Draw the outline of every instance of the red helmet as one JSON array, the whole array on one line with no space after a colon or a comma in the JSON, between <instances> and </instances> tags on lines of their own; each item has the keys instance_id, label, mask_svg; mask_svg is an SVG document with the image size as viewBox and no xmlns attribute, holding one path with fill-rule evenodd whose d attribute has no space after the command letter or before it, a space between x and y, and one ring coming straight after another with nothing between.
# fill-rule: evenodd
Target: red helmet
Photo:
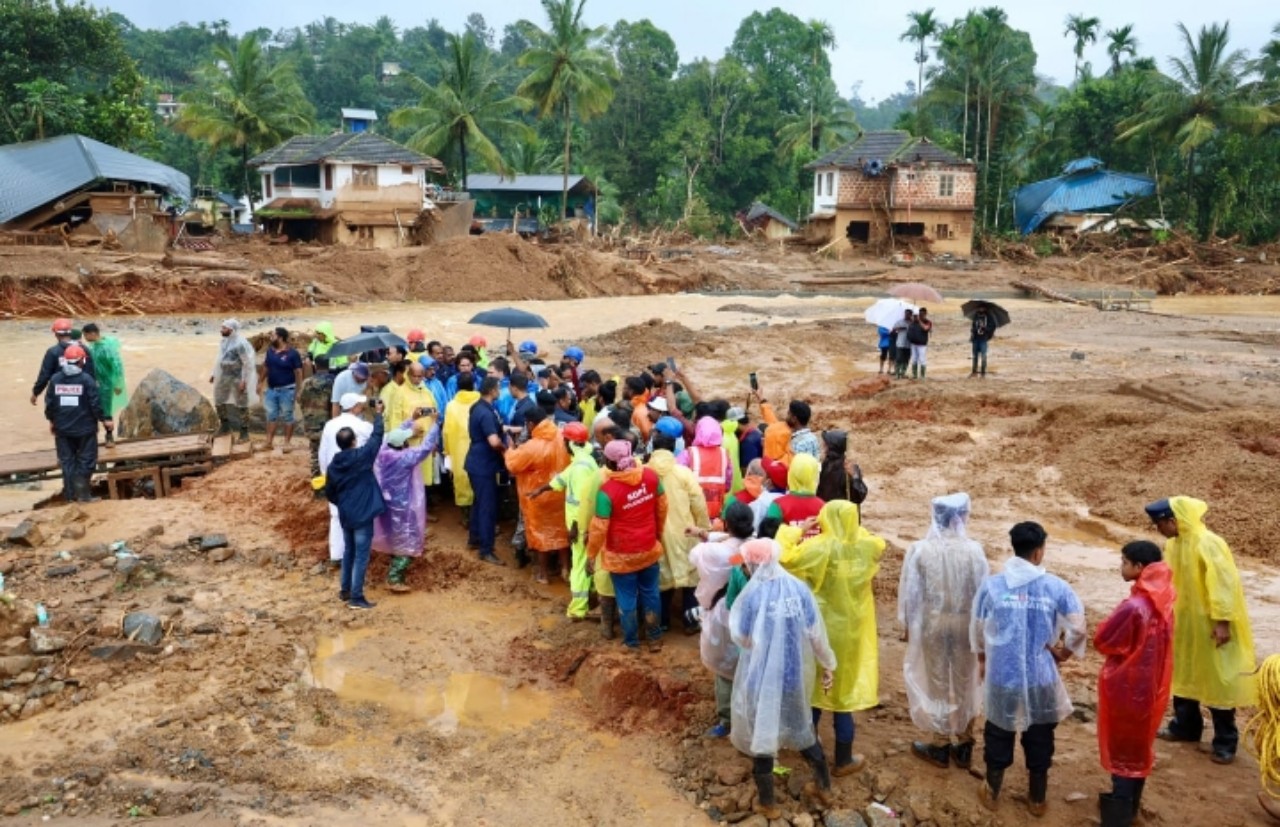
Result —
<instances>
[{"instance_id":1,"label":"red helmet","mask_svg":"<svg viewBox=\"0 0 1280 827\"><path fill-rule=\"evenodd\" d=\"M70 319L60 318L53 322L51 329L55 334L70 334L73 328L73 323Z\"/></svg>"},{"instance_id":2,"label":"red helmet","mask_svg":"<svg viewBox=\"0 0 1280 827\"><path fill-rule=\"evenodd\" d=\"M563 434L564 438L575 444L586 444L589 440L589 434L587 429L581 422L571 422L566 424L563 430Z\"/></svg>"},{"instance_id":3,"label":"red helmet","mask_svg":"<svg viewBox=\"0 0 1280 827\"><path fill-rule=\"evenodd\" d=\"M483 348L487 346L487 340L483 335L475 334L469 340L469 344L478 348Z\"/></svg>"},{"instance_id":4,"label":"red helmet","mask_svg":"<svg viewBox=\"0 0 1280 827\"><path fill-rule=\"evenodd\" d=\"M70 345L63 351L63 359L68 362L83 362L86 358L86 352L80 345Z\"/></svg>"},{"instance_id":5,"label":"red helmet","mask_svg":"<svg viewBox=\"0 0 1280 827\"><path fill-rule=\"evenodd\" d=\"M407 343L421 342L425 342L425 332L421 329L414 328L408 331L406 338Z\"/></svg>"}]
</instances>

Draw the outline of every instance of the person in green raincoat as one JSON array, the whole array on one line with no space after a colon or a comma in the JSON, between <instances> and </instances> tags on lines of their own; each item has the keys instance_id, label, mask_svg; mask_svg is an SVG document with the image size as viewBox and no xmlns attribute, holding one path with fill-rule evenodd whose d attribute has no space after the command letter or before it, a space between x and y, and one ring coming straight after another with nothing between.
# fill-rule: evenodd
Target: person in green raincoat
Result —
<instances>
[{"instance_id":1,"label":"person in green raincoat","mask_svg":"<svg viewBox=\"0 0 1280 827\"><path fill-rule=\"evenodd\" d=\"M733 481L727 495L732 496L744 488L738 432L739 422L746 414L741 407L730 407L726 412L725 417L721 423L724 435L722 445L729 454L733 472Z\"/></svg>"},{"instance_id":2,"label":"person in green raincoat","mask_svg":"<svg viewBox=\"0 0 1280 827\"><path fill-rule=\"evenodd\" d=\"M594 457L588 429L582 423L568 423L561 432L571 458L570 464L547 484L530 493L529 497L536 497L548 491L565 492L565 517L572 558L570 580L571 599L565 614L570 618L579 621L587 617L593 578L587 571L586 536L594 513L594 505L601 481L599 465ZM610 590L608 598L602 595L600 601L602 630L606 638L612 637L617 618L614 598Z\"/></svg>"},{"instance_id":3,"label":"person in green raincoat","mask_svg":"<svg viewBox=\"0 0 1280 827\"><path fill-rule=\"evenodd\" d=\"M314 335L307 349L307 360L314 363L315 358L321 355L327 355L332 346L339 341L330 322L322 321L315 325ZM348 358L343 356L330 359L329 367L336 372L348 364Z\"/></svg>"},{"instance_id":4,"label":"person in green raincoat","mask_svg":"<svg viewBox=\"0 0 1280 827\"><path fill-rule=\"evenodd\" d=\"M1167 538L1163 560L1172 571L1175 591L1172 694L1174 717L1158 735L1162 740L1199 742L1204 725L1200 705L1208 705L1214 728L1211 758L1217 764L1233 763L1239 739L1235 718L1236 708L1256 704L1255 653L1241 580L1228 544L1204 525L1207 503L1187 496L1177 496L1147 505L1145 509L1159 532Z\"/></svg>"},{"instance_id":5,"label":"person in green raincoat","mask_svg":"<svg viewBox=\"0 0 1280 827\"><path fill-rule=\"evenodd\" d=\"M828 693L816 688L811 699L815 728L824 709L834 713L836 740L836 759L833 775L846 776L862 770L866 758L853 753L855 730L853 712L872 708L878 704L878 656L875 605L872 584L886 546L885 541L861 527L858 507L845 499L824 504L817 518L820 534L801 542L807 526L783 526L776 537L783 547L782 566L813 589L838 663L833 686Z\"/></svg>"},{"instance_id":6,"label":"person in green raincoat","mask_svg":"<svg viewBox=\"0 0 1280 827\"><path fill-rule=\"evenodd\" d=\"M122 355L119 341L115 337L102 335L99 326L93 323L84 325L82 332L84 342L88 345L100 394L103 413L109 418L115 418L116 414L127 405L127 389Z\"/></svg>"}]
</instances>

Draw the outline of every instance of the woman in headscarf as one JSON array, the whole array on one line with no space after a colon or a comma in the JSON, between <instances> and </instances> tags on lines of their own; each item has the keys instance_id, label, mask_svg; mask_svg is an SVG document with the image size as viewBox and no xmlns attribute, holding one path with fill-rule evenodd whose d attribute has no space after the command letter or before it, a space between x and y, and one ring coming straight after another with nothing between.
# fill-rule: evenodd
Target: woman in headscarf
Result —
<instances>
[{"instance_id":1,"label":"woman in headscarf","mask_svg":"<svg viewBox=\"0 0 1280 827\"><path fill-rule=\"evenodd\" d=\"M847 454L848 435L844 430L826 430L821 433L824 450L816 495L825 502L842 499L851 501L860 506L865 499L866 487L850 472Z\"/></svg>"},{"instance_id":2,"label":"woman in headscarf","mask_svg":"<svg viewBox=\"0 0 1280 827\"><path fill-rule=\"evenodd\" d=\"M758 539L743 544L740 558L752 571L750 581L736 598L728 616L731 634L740 651L733 685L730 735L733 746L753 758L753 775L759 797L753 811L773 821L783 816L776 803L773 772L776 753L784 748L799 751L813 769L814 779L803 791L825 808L832 806L830 771L810 713L810 696L831 691L837 664L817 602L809 589L779 565L780 547L774 540ZM821 668L821 682L815 682L815 661Z\"/></svg>"},{"instance_id":3,"label":"woman in headscarf","mask_svg":"<svg viewBox=\"0 0 1280 827\"><path fill-rule=\"evenodd\" d=\"M765 516L776 518L785 526L806 526L806 539L815 537L818 532L816 525L812 519L818 515L825 502L816 495L820 469L819 460L806 454L796 455L787 471L787 492L772 503Z\"/></svg>"},{"instance_id":4,"label":"woman in headscarf","mask_svg":"<svg viewBox=\"0 0 1280 827\"><path fill-rule=\"evenodd\" d=\"M861 528L857 506L849 501L837 500L824 505L816 521L821 531L816 537L799 542L808 525L781 527L777 539L786 551L781 565L811 588L818 602L833 649L840 655L831 691L812 693L812 712L815 729L824 710L833 711L836 737L836 759L833 774L841 777L858 771L866 764L863 756L852 753L855 734L854 712L878 705L878 658L875 605L872 584L885 548L885 541ZM797 455L797 464L806 456Z\"/></svg>"},{"instance_id":5,"label":"woman in headscarf","mask_svg":"<svg viewBox=\"0 0 1280 827\"><path fill-rule=\"evenodd\" d=\"M440 427L434 422L417 448L408 445L415 435L415 421L409 420L388 435L375 463L374 471L383 494L386 510L375 518L372 551L394 555L386 577L390 590L395 593L407 593L406 576L413 559L422 555L424 550L427 509L425 490L416 469L438 449L440 442Z\"/></svg>"},{"instance_id":6,"label":"woman in headscarf","mask_svg":"<svg viewBox=\"0 0 1280 827\"><path fill-rule=\"evenodd\" d=\"M708 513L717 517L723 509L725 500L733 484L733 465L728 451L723 447L724 429L713 417L705 416L697 421L693 444L676 458L677 463L692 470L704 495Z\"/></svg>"},{"instance_id":7,"label":"woman in headscarf","mask_svg":"<svg viewBox=\"0 0 1280 827\"><path fill-rule=\"evenodd\" d=\"M900 578L898 615L907 643L904 671L910 713L916 726L930 735L932 741L915 741L911 748L914 755L943 769L953 762L960 769L970 768L974 743L973 726L982 708L978 664L969 642L969 624L974 598L990 570L981 544L967 537L966 529L970 513L970 498L965 492L935 498L932 502L932 521L926 539L912 544L907 550Z\"/></svg>"},{"instance_id":8,"label":"woman in headscarf","mask_svg":"<svg viewBox=\"0 0 1280 827\"><path fill-rule=\"evenodd\" d=\"M241 325L237 319L226 319L220 327L221 339L219 350L210 378L210 383L214 384L214 403L221 422L220 433L229 433L237 424L240 440L247 441L249 437L248 407L256 400L257 371L255 354L252 346L240 332Z\"/></svg>"}]
</instances>

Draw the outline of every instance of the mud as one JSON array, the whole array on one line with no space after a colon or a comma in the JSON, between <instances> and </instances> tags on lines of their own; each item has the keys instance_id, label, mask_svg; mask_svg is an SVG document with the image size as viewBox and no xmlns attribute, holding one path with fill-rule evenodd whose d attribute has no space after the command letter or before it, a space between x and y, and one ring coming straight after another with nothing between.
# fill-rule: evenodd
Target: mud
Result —
<instances>
[{"instance_id":1,"label":"mud","mask_svg":"<svg viewBox=\"0 0 1280 827\"><path fill-rule=\"evenodd\" d=\"M0 712L0 809L11 823L111 824L154 816L175 824L665 824L750 823L749 761L726 743L700 737L714 717L710 678L699 662L696 639L673 633L661 655L628 656L590 625L565 620L565 585L537 586L526 571L480 565L468 554L457 509L434 507L427 552L411 569L409 596L383 589L387 558L376 554L369 581L375 611L355 614L341 606L325 555L327 516L306 485L306 452L259 454L185 485L177 496L34 512L55 539L70 522L85 526L84 539L0 550L6 588L29 625L36 599L45 603L68 648L35 664L27 677L0 679L0 693L21 693L18 713ZM1275 300L1160 299L1154 317L1014 301L1015 325L993 341L988 379L969 379L967 330L953 301L939 307L927 381L880 381L873 329L853 320L870 300L784 298L723 311L724 297L681 296L531 303L553 326L536 337L549 350L573 341L587 348L588 366L619 373L672 354L704 393L745 401L747 372L757 371L767 397L779 407L798 396L813 402L816 427L846 427L871 490L863 518L891 547L875 583L881 656L880 706L858 716L858 750L869 756L867 771L836 783L838 808L862 810L877 800L906 815L903 823L936 827L1008 827L1030 822L1016 800L1027 788L1021 768L1010 770L1007 799L995 816L977 806L976 780L959 770L937 771L912 759L895 598L903 548L926 533L930 496L965 489L975 498L972 532L997 564L1007 556L1007 528L1018 519L1038 519L1050 530L1047 565L1079 590L1094 626L1127 592L1115 569L1122 542L1151 535L1140 508L1148 499L1177 492L1208 499L1209 521L1237 550L1260 655L1280 648L1280 572L1273 563L1274 481L1280 478L1273 413L1280 399ZM1262 825L1252 800L1258 777L1253 758L1220 768L1191 746L1160 744L1146 799L1148 824ZM1060 727L1046 827L1087 825L1106 776L1097 764L1094 683L1102 660L1093 652L1064 670L1078 712ZM1 410L13 447L40 447L48 440L23 390L48 334L35 323L1 327L0 365L15 383ZM183 319L159 318L122 333L132 376L169 362L199 378L214 342ZM385 305L334 312L341 331L371 316L398 328L426 319L451 342L465 340L473 305ZM102 661L89 652L118 640L121 615L138 609L162 616L167 634L158 649L125 661ZM797 755L784 753L783 806L792 827L822 816L799 792L809 773ZM124 539L142 558L126 576L79 548ZM227 533L236 555L220 564L190 549L188 534ZM79 568L67 578L47 576L64 547ZM830 723L820 735L832 753Z\"/></svg>"}]
</instances>

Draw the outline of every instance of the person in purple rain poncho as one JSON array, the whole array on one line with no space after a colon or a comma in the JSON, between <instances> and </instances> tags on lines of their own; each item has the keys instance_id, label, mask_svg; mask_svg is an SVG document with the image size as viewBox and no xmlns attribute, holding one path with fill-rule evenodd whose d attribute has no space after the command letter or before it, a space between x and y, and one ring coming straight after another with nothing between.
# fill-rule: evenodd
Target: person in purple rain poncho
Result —
<instances>
[{"instance_id":1,"label":"person in purple rain poncho","mask_svg":"<svg viewBox=\"0 0 1280 827\"><path fill-rule=\"evenodd\" d=\"M388 573L388 588L396 594L410 591L405 581L412 559L422 555L425 543L426 505L425 489L417 472L417 467L439 449L440 434L438 425L433 426L418 447L407 447L407 442L415 435L411 421L389 434L376 460L374 471L383 492L386 510L375 519L372 551L394 555Z\"/></svg>"}]
</instances>

